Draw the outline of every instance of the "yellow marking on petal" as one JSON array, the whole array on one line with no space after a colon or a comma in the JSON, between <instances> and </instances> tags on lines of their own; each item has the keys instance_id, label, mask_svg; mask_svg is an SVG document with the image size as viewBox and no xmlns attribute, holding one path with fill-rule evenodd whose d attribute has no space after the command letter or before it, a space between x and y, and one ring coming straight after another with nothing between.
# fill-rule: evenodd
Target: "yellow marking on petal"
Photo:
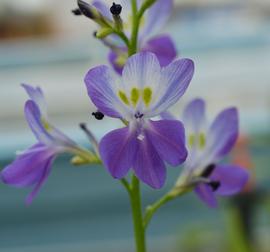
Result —
<instances>
[{"instance_id":1,"label":"yellow marking on petal","mask_svg":"<svg viewBox=\"0 0 270 252\"><path fill-rule=\"evenodd\" d=\"M41 122L46 131L50 131L52 129L49 123L43 118L41 118Z\"/></svg>"},{"instance_id":2,"label":"yellow marking on petal","mask_svg":"<svg viewBox=\"0 0 270 252\"><path fill-rule=\"evenodd\" d=\"M140 93L139 89L134 87L133 89L132 87L131 94L131 99L132 105L135 107L136 106L138 102L140 97Z\"/></svg>"},{"instance_id":3,"label":"yellow marking on petal","mask_svg":"<svg viewBox=\"0 0 270 252\"><path fill-rule=\"evenodd\" d=\"M143 100L146 106L148 107L150 105L152 98L152 89L150 87L146 87L145 89L144 87L143 94Z\"/></svg>"},{"instance_id":4,"label":"yellow marking on petal","mask_svg":"<svg viewBox=\"0 0 270 252\"><path fill-rule=\"evenodd\" d=\"M123 102L124 104L129 105L130 104L128 98L125 93L124 91L119 90L118 94L120 98Z\"/></svg>"},{"instance_id":5,"label":"yellow marking on petal","mask_svg":"<svg viewBox=\"0 0 270 252\"><path fill-rule=\"evenodd\" d=\"M195 136L196 135L192 134L190 135L189 135L188 139L188 143L190 147L193 147L195 143Z\"/></svg>"},{"instance_id":6,"label":"yellow marking on petal","mask_svg":"<svg viewBox=\"0 0 270 252\"><path fill-rule=\"evenodd\" d=\"M205 147L206 141L206 137L204 133L200 133L199 136L199 146L201 149Z\"/></svg>"}]
</instances>

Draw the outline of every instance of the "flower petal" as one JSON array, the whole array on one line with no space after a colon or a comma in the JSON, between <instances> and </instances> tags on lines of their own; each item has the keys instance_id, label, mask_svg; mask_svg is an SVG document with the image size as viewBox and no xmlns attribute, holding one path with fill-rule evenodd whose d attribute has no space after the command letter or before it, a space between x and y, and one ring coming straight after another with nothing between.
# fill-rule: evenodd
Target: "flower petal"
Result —
<instances>
[{"instance_id":1,"label":"flower petal","mask_svg":"<svg viewBox=\"0 0 270 252\"><path fill-rule=\"evenodd\" d=\"M117 61L118 56L116 52L112 50L111 49L108 55L108 60L115 71L120 75L122 74L123 66L120 66L119 63L118 65L116 61Z\"/></svg>"},{"instance_id":2,"label":"flower petal","mask_svg":"<svg viewBox=\"0 0 270 252\"><path fill-rule=\"evenodd\" d=\"M188 135L189 134L198 134L205 131L205 127L204 129L206 119L205 110L205 104L204 100L200 99L194 99L187 105L184 111L183 116L183 122L187 130Z\"/></svg>"},{"instance_id":3,"label":"flower petal","mask_svg":"<svg viewBox=\"0 0 270 252\"><path fill-rule=\"evenodd\" d=\"M247 182L249 178L249 173L244 169L238 166L232 165L219 165L214 169L213 173L210 177L211 180L219 181L220 183L220 187L214 192L217 194L223 196L232 195L240 192L243 188Z\"/></svg>"},{"instance_id":4,"label":"flower petal","mask_svg":"<svg viewBox=\"0 0 270 252\"><path fill-rule=\"evenodd\" d=\"M171 106L178 101L178 100L185 92L193 76L194 70L194 64L192 60L188 59L181 59L173 62L166 67L162 69L159 88L159 93L157 94L158 98L152 110L152 116L157 115L166 110Z\"/></svg>"},{"instance_id":5,"label":"flower petal","mask_svg":"<svg viewBox=\"0 0 270 252\"><path fill-rule=\"evenodd\" d=\"M46 180L50 172L52 163L55 158L56 154L53 150L42 144L38 143L27 150L16 158L14 162L9 165L1 171L1 179L3 183L13 186L18 187L25 187L34 186L33 191L27 196L26 201L27 204L30 204Z\"/></svg>"},{"instance_id":6,"label":"flower petal","mask_svg":"<svg viewBox=\"0 0 270 252\"><path fill-rule=\"evenodd\" d=\"M115 130L110 132L102 138L99 147L100 154L102 159L105 166L114 178L118 178L119 179L124 177L132 166L134 161L135 155L137 150L137 146L136 131L132 130L131 127L127 127Z\"/></svg>"},{"instance_id":7,"label":"flower petal","mask_svg":"<svg viewBox=\"0 0 270 252\"><path fill-rule=\"evenodd\" d=\"M92 4L102 15L110 20L112 19L112 15L110 11L110 7L109 5L104 3L104 1L100 0L95 0L91 2L93 3Z\"/></svg>"},{"instance_id":8,"label":"flower petal","mask_svg":"<svg viewBox=\"0 0 270 252\"><path fill-rule=\"evenodd\" d=\"M23 88L24 88L28 95L29 95L30 99L34 101L38 107L43 117L47 118L47 104L43 93L41 89L42 88L36 87L36 88L31 86L27 84L21 84Z\"/></svg>"},{"instance_id":9,"label":"flower petal","mask_svg":"<svg viewBox=\"0 0 270 252\"><path fill-rule=\"evenodd\" d=\"M186 159L187 155L187 151L185 147L185 133L184 128L181 122L176 120L162 120L158 121L149 121L147 128L145 131L149 139L161 158L167 162L171 165L175 166L183 163Z\"/></svg>"},{"instance_id":10,"label":"flower petal","mask_svg":"<svg viewBox=\"0 0 270 252\"><path fill-rule=\"evenodd\" d=\"M116 88L120 81L116 74L107 66L98 66L90 70L86 75L85 79L85 83L87 88L88 94L92 101L103 114L113 117L122 118L121 112L122 114L124 108L116 94L114 89Z\"/></svg>"},{"instance_id":11,"label":"flower petal","mask_svg":"<svg viewBox=\"0 0 270 252\"><path fill-rule=\"evenodd\" d=\"M157 57L162 67L166 66L172 62L176 57L177 56L177 52L174 44L172 40L169 36L163 35L150 39L152 40L147 41L145 45L143 45L142 51L148 51L154 53Z\"/></svg>"},{"instance_id":12,"label":"flower petal","mask_svg":"<svg viewBox=\"0 0 270 252\"><path fill-rule=\"evenodd\" d=\"M195 191L198 197L210 207L213 208L217 207L217 201L211 187L209 185L203 184L199 184L195 189Z\"/></svg>"},{"instance_id":13,"label":"flower petal","mask_svg":"<svg viewBox=\"0 0 270 252\"><path fill-rule=\"evenodd\" d=\"M14 186L19 187L25 187L30 186L35 184L39 181L42 176L44 170L44 166L51 157L55 155L54 151L42 144L36 144L26 151L18 156L14 161L14 162L9 165L1 171L1 178L4 183Z\"/></svg>"},{"instance_id":14,"label":"flower petal","mask_svg":"<svg viewBox=\"0 0 270 252\"><path fill-rule=\"evenodd\" d=\"M161 188L164 184L166 177L166 169L165 165L163 161L154 147L147 135L145 135L143 139L139 141L139 145L135 160L133 170L134 168L135 174L141 181L142 181L150 186L155 189L157 189Z\"/></svg>"},{"instance_id":15,"label":"flower petal","mask_svg":"<svg viewBox=\"0 0 270 252\"><path fill-rule=\"evenodd\" d=\"M162 119L167 120L177 120L175 116L171 113L169 111L165 111L161 113L160 116Z\"/></svg>"},{"instance_id":16,"label":"flower petal","mask_svg":"<svg viewBox=\"0 0 270 252\"><path fill-rule=\"evenodd\" d=\"M153 34L158 32L167 21L169 18L171 14L173 5L173 1L171 0L159 0L145 12L145 23L142 27L141 31L139 35L140 39L144 37L149 37L149 35Z\"/></svg>"},{"instance_id":17,"label":"flower petal","mask_svg":"<svg viewBox=\"0 0 270 252\"><path fill-rule=\"evenodd\" d=\"M216 118L210 127L209 131L207 134L207 140L206 145L207 151L212 158L217 160L221 158L227 154L232 148L237 140L239 127L238 117L238 113L236 108L228 108L230 109L223 110Z\"/></svg>"},{"instance_id":18,"label":"flower petal","mask_svg":"<svg viewBox=\"0 0 270 252\"><path fill-rule=\"evenodd\" d=\"M52 165L54 161L55 157L53 156L47 160L44 164L42 173L38 182L35 186L32 192L27 196L26 200L26 204L29 205L31 204L33 200L36 196L40 190L43 185L46 181L50 173Z\"/></svg>"},{"instance_id":19,"label":"flower petal","mask_svg":"<svg viewBox=\"0 0 270 252\"><path fill-rule=\"evenodd\" d=\"M41 120L42 120L40 111L37 105L34 101L30 100L28 100L25 104L25 117L29 125L29 126L36 137L39 141L45 144L50 144L53 140L51 136L48 133L43 124Z\"/></svg>"},{"instance_id":20,"label":"flower petal","mask_svg":"<svg viewBox=\"0 0 270 252\"><path fill-rule=\"evenodd\" d=\"M133 86L142 88L146 86L151 86L152 84L156 84L155 85L159 83L160 76L160 72L161 70L159 62L157 58L153 53L147 52L142 52L134 55L130 57L127 61L125 66L124 67L122 75L123 79L123 83L130 87L134 87Z\"/></svg>"}]
</instances>

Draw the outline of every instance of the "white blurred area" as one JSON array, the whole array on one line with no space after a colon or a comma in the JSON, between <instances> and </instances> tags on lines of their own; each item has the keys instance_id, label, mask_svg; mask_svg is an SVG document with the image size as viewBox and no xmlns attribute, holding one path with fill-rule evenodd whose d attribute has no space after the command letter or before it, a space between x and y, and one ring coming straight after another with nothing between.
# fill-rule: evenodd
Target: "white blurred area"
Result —
<instances>
[{"instance_id":1,"label":"white blurred area","mask_svg":"<svg viewBox=\"0 0 270 252\"><path fill-rule=\"evenodd\" d=\"M0 149L9 147L13 150L17 145L22 146L34 142L23 117L23 106L27 97L19 84L24 83L41 86L44 90L49 106L49 111L53 121L76 138L81 137L77 126L79 122L84 121L88 122L100 136L116 121L107 119L106 123L102 124L93 120L90 113L96 109L90 103L83 81L84 75L91 66L106 62L107 49L92 36L96 28L95 24L85 17L75 17L70 11L76 7L76 0L26 0L22 1L8 0L0 0L0 140ZM172 34L181 56L194 59L196 66L195 76L187 93L174 109L175 114L179 114L184 104L192 98L200 96L207 100L209 109L213 114L227 106L236 106L240 109L242 128L247 132L257 133L269 131L270 123L270 6L270 0L245 1L239 0L177 0L173 15L164 31Z\"/></svg>"}]
</instances>

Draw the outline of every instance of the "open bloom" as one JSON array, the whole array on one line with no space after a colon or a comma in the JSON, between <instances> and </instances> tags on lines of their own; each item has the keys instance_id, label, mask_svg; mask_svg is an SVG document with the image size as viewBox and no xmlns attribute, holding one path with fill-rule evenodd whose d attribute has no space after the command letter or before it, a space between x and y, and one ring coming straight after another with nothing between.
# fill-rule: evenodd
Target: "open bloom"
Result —
<instances>
[{"instance_id":1,"label":"open bloom","mask_svg":"<svg viewBox=\"0 0 270 252\"><path fill-rule=\"evenodd\" d=\"M156 54L160 62L161 66L165 66L175 59L177 53L172 39L167 35L162 35L150 38L153 34L157 33L166 22L170 16L173 4L173 0L157 0L152 7L147 10L141 20L139 29L138 40L138 46L140 51L149 51ZM113 22L112 15L110 8L114 2L122 6L121 17L123 24L123 31L129 39L131 37L132 29L133 16L131 2L130 0L122 0L116 1L112 0L108 1L102 0L93 0L92 4L102 15ZM115 70L119 73L121 73L124 65L128 57L127 48L116 36L108 36L109 44L112 44L108 58ZM138 10L143 2L142 0L137 0Z\"/></svg>"},{"instance_id":2,"label":"open bloom","mask_svg":"<svg viewBox=\"0 0 270 252\"><path fill-rule=\"evenodd\" d=\"M102 113L111 117L118 118L128 122L128 126L123 128L112 131L103 137L100 143L100 154L104 164L112 175L114 177L119 179L124 177L132 167L137 177L149 185L154 188L160 188L164 183L166 175L166 170L164 161L174 166L180 164L186 159L187 153L185 146L184 131L182 123L176 120L165 120L153 121L149 119L156 116L175 103L185 92L192 78L194 70L194 63L189 59L182 59L174 61L166 67L162 68L157 58L153 53L145 52L136 54L128 59L123 71L122 76L120 76L107 66L99 66L92 69L86 74L85 81L89 96L93 102Z\"/></svg>"},{"instance_id":3,"label":"open bloom","mask_svg":"<svg viewBox=\"0 0 270 252\"><path fill-rule=\"evenodd\" d=\"M17 187L34 187L33 191L28 196L26 200L26 204L30 204L46 180L50 173L52 164L57 155L58 154L64 152L79 153L80 151L79 147L70 139L49 123L47 113L46 102L42 91L39 87L35 88L31 86L23 84L22 86L24 87L30 98L25 104L25 117L30 127L38 141L36 144L19 154L13 163L4 168L1 173L1 180L5 183Z\"/></svg>"},{"instance_id":4,"label":"open bloom","mask_svg":"<svg viewBox=\"0 0 270 252\"><path fill-rule=\"evenodd\" d=\"M219 113L213 122L208 125L205 114L205 104L203 100L199 99L195 99L187 105L184 111L183 118L183 122L185 126L187 146L189 154L184 165L184 169L176 184L177 187L195 185L195 192L200 198L211 207L216 207L217 205L216 195L225 196L235 194L241 191L248 179L248 174L246 170L238 166L225 164L217 164L227 154L228 154L236 142L238 135L238 114L236 108L228 108Z\"/></svg>"}]
</instances>

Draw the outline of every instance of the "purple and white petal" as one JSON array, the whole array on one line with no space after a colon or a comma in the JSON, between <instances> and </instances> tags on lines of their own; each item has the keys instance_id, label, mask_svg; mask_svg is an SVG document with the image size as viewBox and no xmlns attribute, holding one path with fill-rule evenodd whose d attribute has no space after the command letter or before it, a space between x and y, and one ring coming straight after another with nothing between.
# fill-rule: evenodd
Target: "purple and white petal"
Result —
<instances>
[{"instance_id":1,"label":"purple and white petal","mask_svg":"<svg viewBox=\"0 0 270 252\"><path fill-rule=\"evenodd\" d=\"M45 144L51 144L53 140L52 136L49 134L48 133L43 124L42 120L42 116L38 107L36 103L32 100L28 100L25 104L25 110L24 108L25 113L25 117L27 121L29 126L36 137L39 141Z\"/></svg>"},{"instance_id":2,"label":"purple and white petal","mask_svg":"<svg viewBox=\"0 0 270 252\"><path fill-rule=\"evenodd\" d=\"M128 86L131 87L135 86L136 87L142 88L148 86L155 85L159 82L160 78L160 74L161 68L159 62L157 58L153 53L147 52L142 52L134 55L130 57L127 61L122 73L123 83Z\"/></svg>"},{"instance_id":3,"label":"purple and white petal","mask_svg":"<svg viewBox=\"0 0 270 252\"><path fill-rule=\"evenodd\" d=\"M31 204L33 200L39 192L44 183L46 182L49 175L50 174L52 165L55 159L55 157L53 156L44 162L42 172L37 183L36 184L32 192L27 196L26 200L26 204L29 205Z\"/></svg>"},{"instance_id":4,"label":"purple and white petal","mask_svg":"<svg viewBox=\"0 0 270 252\"><path fill-rule=\"evenodd\" d=\"M144 44L142 49L140 50L143 51L148 51L154 53L157 57L160 63L161 67L164 67L171 63L176 57L177 56L177 52L174 44L172 40L169 36L165 35L162 35L151 39Z\"/></svg>"},{"instance_id":5,"label":"purple and white petal","mask_svg":"<svg viewBox=\"0 0 270 252\"><path fill-rule=\"evenodd\" d=\"M157 115L166 110L171 106L176 103L179 99L185 92L188 87L191 80L193 76L194 70L194 64L192 60L188 59L181 59L173 62L166 67L162 69L161 74L158 90L159 92L155 94L156 98L156 102L152 107L151 116Z\"/></svg>"},{"instance_id":6,"label":"purple and white petal","mask_svg":"<svg viewBox=\"0 0 270 252\"><path fill-rule=\"evenodd\" d=\"M234 145L237 139L238 135L239 126L238 117L238 113L236 108L230 108L224 110L219 114L211 125L207 134L206 150L209 156L214 160L218 160L230 152Z\"/></svg>"},{"instance_id":7,"label":"purple and white petal","mask_svg":"<svg viewBox=\"0 0 270 252\"><path fill-rule=\"evenodd\" d=\"M40 87L34 87L27 84L21 84L22 86L25 90L29 96L31 100L33 100L39 108L39 109L41 113L44 118L47 118L47 105L43 92Z\"/></svg>"},{"instance_id":8,"label":"purple and white petal","mask_svg":"<svg viewBox=\"0 0 270 252\"><path fill-rule=\"evenodd\" d=\"M183 126L181 122L176 120L161 120L159 121L149 121L145 130L145 133L155 149L161 158L171 165L175 166L179 165L185 161L187 156L187 151L185 147L185 131Z\"/></svg>"},{"instance_id":9,"label":"purple and white petal","mask_svg":"<svg viewBox=\"0 0 270 252\"><path fill-rule=\"evenodd\" d=\"M183 122L187 130L188 135L189 134L198 134L205 131L206 116L205 113L205 104L204 100L198 98L193 100L188 104L184 110L183 115Z\"/></svg>"},{"instance_id":10,"label":"purple and white petal","mask_svg":"<svg viewBox=\"0 0 270 252\"><path fill-rule=\"evenodd\" d=\"M142 40L159 31L165 24L168 20L171 14L173 5L173 1L171 0L159 0L145 12L145 19L144 23L141 28L139 36L140 40Z\"/></svg>"},{"instance_id":11,"label":"purple and white petal","mask_svg":"<svg viewBox=\"0 0 270 252\"><path fill-rule=\"evenodd\" d=\"M249 174L247 170L235 165L218 165L214 170L211 176L210 177L211 180L220 182L220 187L214 192L218 195L225 196L232 195L238 193L243 189L247 182L249 178Z\"/></svg>"},{"instance_id":12,"label":"purple and white petal","mask_svg":"<svg viewBox=\"0 0 270 252\"><path fill-rule=\"evenodd\" d=\"M42 185L44 184L51 169L51 166L56 154L53 150L44 145L39 143L33 146L21 154L15 159L13 163L4 168L1 172L1 181L6 184L17 187L27 187L34 186L34 189L27 198L26 203L30 204Z\"/></svg>"},{"instance_id":13,"label":"purple and white petal","mask_svg":"<svg viewBox=\"0 0 270 252\"><path fill-rule=\"evenodd\" d=\"M162 119L167 120L177 120L175 116L171 113L169 111L165 111L161 113L160 116Z\"/></svg>"},{"instance_id":14,"label":"purple and white petal","mask_svg":"<svg viewBox=\"0 0 270 252\"><path fill-rule=\"evenodd\" d=\"M112 20L112 15L110 11L110 7L109 4L105 3L105 1L99 0L94 0L93 2L92 0L92 5L105 17L110 20Z\"/></svg>"},{"instance_id":15,"label":"purple and white petal","mask_svg":"<svg viewBox=\"0 0 270 252\"><path fill-rule=\"evenodd\" d=\"M115 130L110 132L102 138L99 147L101 158L105 166L114 178L118 178L119 179L124 177L133 165L137 148L137 143L136 132L130 127L127 127Z\"/></svg>"},{"instance_id":16,"label":"purple and white petal","mask_svg":"<svg viewBox=\"0 0 270 252\"><path fill-rule=\"evenodd\" d=\"M205 203L210 207L212 208L216 208L218 204L217 202L217 198L216 200L215 195L212 189L209 185L205 184L201 183L203 184L199 184L195 189L195 191L198 197Z\"/></svg>"},{"instance_id":17,"label":"purple and white petal","mask_svg":"<svg viewBox=\"0 0 270 252\"><path fill-rule=\"evenodd\" d=\"M153 145L147 135L146 134L142 140L139 140L138 148L135 159L133 168L135 172L135 175L142 181L150 186L155 189L159 189L160 188L164 185L166 177L166 168L164 163Z\"/></svg>"},{"instance_id":18,"label":"purple and white petal","mask_svg":"<svg viewBox=\"0 0 270 252\"><path fill-rule=\"evenodd\" d=\"M110 51L108 55L108 60L113 68L116 72L117 73L120 75L122 74L123 66L121 66L118 64L117 63L118 55L115 51L111 50Z\"/></svg>"},{"instance_id":19,"label":"purple and white petal","mask_svg":"<svg viewBox=\"0 0 270 252\"><path fill-rule=\"evenodd\" d=\"M88 94L92 101L96 106L102 113L111 117L122 118L125 111L125 106L121 103L119 98L116 94L118 90L114 90L120 85L120 80L116 73L113 72L113 70L106 66L99 66L89 70L85 77L85 83L87 88Z\"/></svg>"}]
</instances>

